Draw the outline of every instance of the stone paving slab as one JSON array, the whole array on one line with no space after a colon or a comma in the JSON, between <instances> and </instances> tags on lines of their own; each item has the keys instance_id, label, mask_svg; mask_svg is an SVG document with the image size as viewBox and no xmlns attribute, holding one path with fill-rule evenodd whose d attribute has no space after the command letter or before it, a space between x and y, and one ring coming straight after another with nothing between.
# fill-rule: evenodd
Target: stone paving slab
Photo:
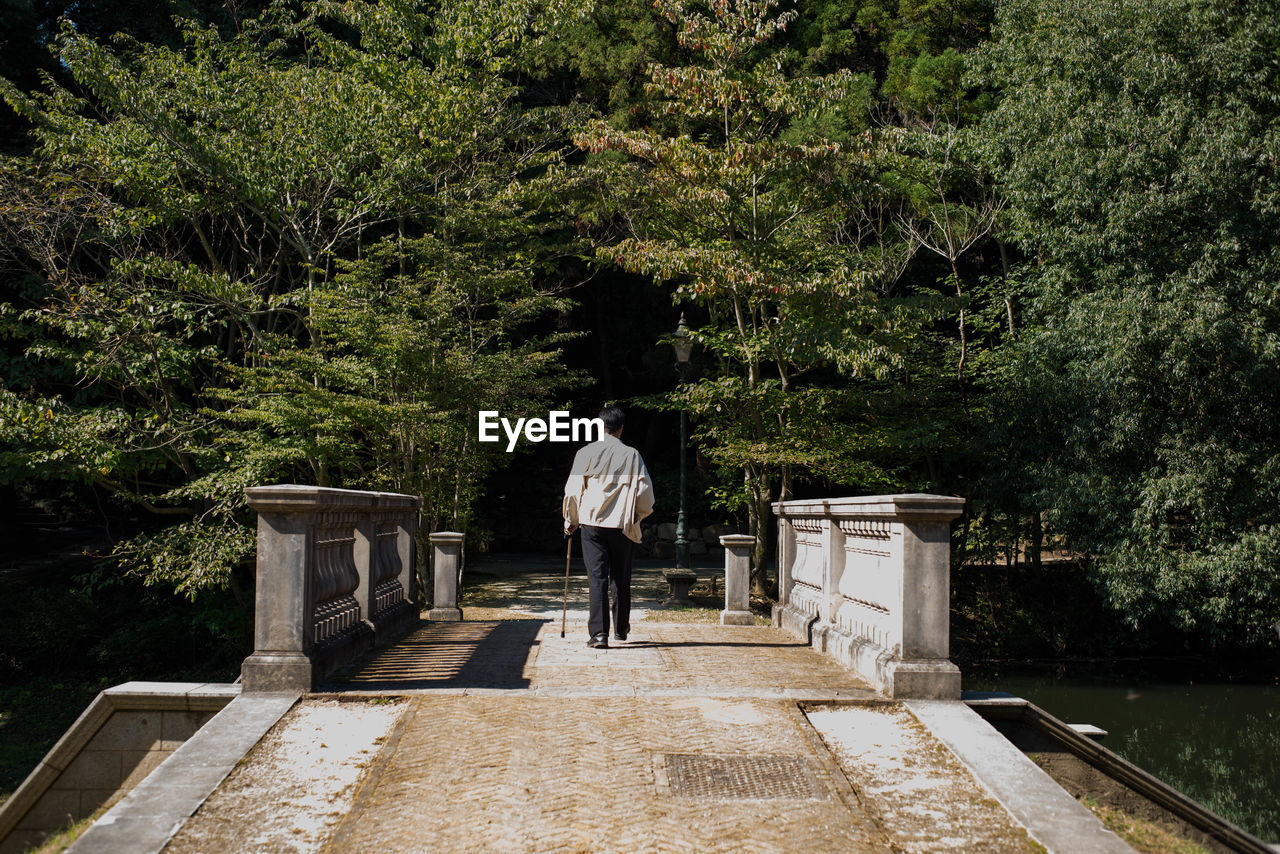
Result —
<instances>
[{"instance_id":1,"label":"stone paving slab","mask_svg":"<svg viewBox=\"0 0 1280 854\"><path fill-rule=\"evenodd\" d=\"M468 607L501 608L522 616L559 620L564 606L565 580L562 560L558 569L526 571L514 574L502 566L483 566L465 573L458 603L466 617ZM649 608L657 607L668 591L660 570L652 568L635 568L632 581L632 621L643 619ZM584 567L575 540L575 552L568 585L568 621L586 623L589 591Z\"/></svg>"},{"instance_id":2,"label":"stone paving slab","mask_svg":"<svg viewBox=\"0 0 1280 854\"><path fill-rule=\"evenodd\" d=\"M957 851L1028 853L1039 849L1023 828L1011 820L1007 811L983 789L931 732L900 704L842 704L806 706L806 717L832 751L866 806L897 848L910 852ZM1059 854L1066 854L1067 849L1053 848Z\"/></svg>"},{"instance_id":3,"label":"stone paving slab","mask_svg":"<svg viewBox=\"0 0 1280 854\"><path fill-rule=\"evenodd\" d=\"M547 560L539 555L532 564L526 559L511 561L485 556L464 571L458 602L466 619L494 619L533 618L560 621L565 600L565 578L563 558ZM645 560L634 563L631 588L633 624L656 615L661 618L662 602L670 593L663 571L672 568L668 562ZM567 592L567 622L585 624L588 617L589 590L579 544L576 539ZM723 607L724 575L723 562L709 566L699 562L693 570L702 583L714 578L718 596L711 600L717 611Z\"/></svg>"},{"instance_id":4,"label":"stone paving slab","mask_svg":"<svg viewBox=\"0 0 1280 854\"><path fill-rule=\"evenodd\" d=\"M415 704L403 721L393 749L378 760L327 850L461 851L888 851L889 840L862 808L844 774L799 710L797 699L885 701L857 676L772 627L729 627L701 624L634 623L629 639L603 650L587 648L585 625L573 625L562 639L559 621L504 620L426 624L395 647L375 653L325 687L342 694L411 695ZM814 797L742 797L705 794L726 781L724 768L801 769ZM697 797L680 787L680 757L714 763ZM755 775L766 782L774 777L766 770Z\"/></svg>"},{"instance_id":5,"label":"stone paving slab","mask_svg":"<svg viewBox=\"0 0 1280 854\"><path fill-rule=\"evenodd\" d=\"M389 703L342 702L304 697L252 750L165 847L164 854L208 854L212 852L301 852L318 850L342 819L349 794L377 755L408 704L404 701Z\"/></svg>"}]
</instances>

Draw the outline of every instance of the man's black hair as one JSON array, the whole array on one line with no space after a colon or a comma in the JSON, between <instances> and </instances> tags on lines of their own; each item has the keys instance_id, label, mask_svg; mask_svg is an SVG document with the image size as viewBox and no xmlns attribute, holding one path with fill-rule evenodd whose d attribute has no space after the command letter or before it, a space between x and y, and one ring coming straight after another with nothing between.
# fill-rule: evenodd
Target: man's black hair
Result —
<instances>
[{"instance_id":1,"label":"man's black hair","mask_svg":"<svg viewBox=\"0 0 1280 854\"><path fill-rule=\"evenodd\" d=\"M625 423L625 415L622 409L614 406L606 406L599 413L597 417L602 420L607 433L611 434L615 434L622 429Z\"/></svg>"}]
</instances>

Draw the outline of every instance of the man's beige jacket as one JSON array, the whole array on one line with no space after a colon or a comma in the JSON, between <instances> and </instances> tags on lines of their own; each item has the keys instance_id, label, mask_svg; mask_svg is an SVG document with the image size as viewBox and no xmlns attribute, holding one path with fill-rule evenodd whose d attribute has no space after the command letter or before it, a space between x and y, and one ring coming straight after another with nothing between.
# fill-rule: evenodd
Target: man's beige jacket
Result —
<instances>
[{"instance_id":1,"label":"man's beige jacket","mask_svg":"<svg viewBox=\"0 0 1280 854\"><path fill-rule=\"evenodd\" d=\"M562 513L566 521L572 524L621 529L628 538L637 543L641 541L640 521L653 513L654 493L651 478L638 451L624 444L616 437L606 434L603 439L584 446L577 453L565 486Z\"/></svg>"}]
</instances>

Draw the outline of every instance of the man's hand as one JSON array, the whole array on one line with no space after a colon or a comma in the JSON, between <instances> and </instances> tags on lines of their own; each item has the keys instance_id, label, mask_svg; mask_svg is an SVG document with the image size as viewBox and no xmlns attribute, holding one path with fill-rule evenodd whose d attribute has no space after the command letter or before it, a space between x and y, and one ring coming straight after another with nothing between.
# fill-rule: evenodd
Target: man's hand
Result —
<instances>
[{"instance_id":1,"label":"man's hand","mask_svg":"<svg viewBox=\"0 0 1280 854\"><path fill-rule=\"evenodd\" d=\"M578 526L574 523L567 519L564 520L563 531L565 536L571 536Z\"/></svg>"}]
</instances>

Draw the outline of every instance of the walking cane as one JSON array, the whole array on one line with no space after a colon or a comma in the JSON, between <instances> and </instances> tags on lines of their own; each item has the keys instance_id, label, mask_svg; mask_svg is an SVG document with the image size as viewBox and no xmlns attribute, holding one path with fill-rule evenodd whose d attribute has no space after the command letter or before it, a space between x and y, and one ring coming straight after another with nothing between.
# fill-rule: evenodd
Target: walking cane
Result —
<instances>
[{"instance_id":1,"label":"walking cane","mask_svg":"<svg viewBox=\"0 0 1280 854\"><path fill-rule=\"evenodd\" d=\"M562 621L561 638L565 638L565 630L567 615L567 591L569 576L571 550L572 548L572 532L566 536L566 563L562 612Z\"/></svg>"}]
</instances>

